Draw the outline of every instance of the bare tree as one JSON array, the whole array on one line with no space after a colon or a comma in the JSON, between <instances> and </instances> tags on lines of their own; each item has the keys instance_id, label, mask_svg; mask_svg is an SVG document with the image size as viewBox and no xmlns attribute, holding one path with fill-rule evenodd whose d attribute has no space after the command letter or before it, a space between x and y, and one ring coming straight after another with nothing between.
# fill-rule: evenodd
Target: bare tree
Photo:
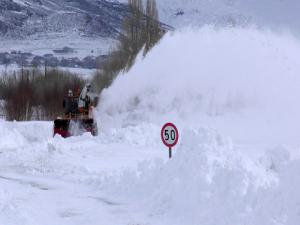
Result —
<instances>
[{"instance_id":1,"label":"bare tree","mask_svg":"<svg viewBox=\"0 0 300 225\"><path fill-rule=\"evenodd\" d=\"M164 32L161 28L158 16L158 11L156 5L156 0L147 0L146 11L146 42L145 53L146 53L160 40L164 33Z\"/></svg>"},{"instance_id":2,"label":"bare tree","mask_svg":"<svg viewBox=\"0 0 300 225\"><path fill-rule=\"evenodd\" d=\"M121 55L127 58L127 69L130 68L137 54L143 46L144 45L145 33L145 22L143 5L142 0L129 0L128 2L130 15L125 19L123 27L123 35L121 35L119 39L120 43L119 49L123 49L125 53Z\"/></svg>"},{"instance_id":3,"label":"bare tree","mask_svg":"<svg viewBox=\"0 0 300 225\"><path fill-rule=\"evenodd\" d=\"M102 70L97 72L92 80L97 84L97 88L99 92L110 85L117 75L123 70L128 71L132 66L138 53L145 47L144 55L146 55L151 48L161 39L165 32L162 28L158 17L158 13L155 0L147 0L146 11L143 9L143 0L128 0L129 9L129 13L128 17L124 19L123 30L122 34L119 37L119 42L115 49L110 52L107 62L102 66Z\"/></svg>"},{"instance_id":4,"label":"bare tree","mask_svg":"<svg viewBox=\"0 0 300 225\"><path fill-rule=\"evenodd\" d=\"M0 79L0 99L4 100L3 110L7 120L16 120L18 121L36 119L53 119L63 113L62 102L64 97L69 89L74 90L83 86L84 82L82 79L73 74L66 73L58 70L49 70L48 75L45 77L43 72L35 68L31 70L26 69L22 72L9 74ZM33 118L34 111L36 116ZM36 109L40 110L37 113Z\"/></svg>"}]
</instances>

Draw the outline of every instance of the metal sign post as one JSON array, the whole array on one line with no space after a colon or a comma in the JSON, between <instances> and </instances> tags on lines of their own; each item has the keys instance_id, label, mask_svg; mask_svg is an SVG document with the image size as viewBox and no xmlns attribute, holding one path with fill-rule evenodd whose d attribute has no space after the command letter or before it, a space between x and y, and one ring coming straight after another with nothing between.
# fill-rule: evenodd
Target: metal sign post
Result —
<instances>
[{"instance_id":1,"label":"metal sign post","mask_svg":"<svg viewBox=\"0 0 300 225\"><path fill-rule=\"evenodd\" d=\"M161 133L161 137L163 144L167 146L169 150L169 158L172 158L172 147L173 147L177 144L179 137L179 133L177 128L174 124L170 123L166 123L162 128Z\"/></svg>"}]
</instances>

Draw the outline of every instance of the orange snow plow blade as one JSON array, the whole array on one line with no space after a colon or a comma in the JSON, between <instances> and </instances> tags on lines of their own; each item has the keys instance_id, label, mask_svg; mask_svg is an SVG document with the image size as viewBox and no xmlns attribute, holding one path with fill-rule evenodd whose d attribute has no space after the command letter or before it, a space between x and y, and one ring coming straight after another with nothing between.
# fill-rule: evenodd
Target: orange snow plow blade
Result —
<instances>
[{"instance_id":1,"label":"orange snow plow blade","mask_svg":"<svg viewBox=\"0 0 300 225\"><path fill-rule=\"evenodd\" d=\"M95 119L88 118L86 119L57 119L54 121L53 136L57 134L65 138L72 136L80 135L84 133L84 132L88 132L95 136L98 134L97 125L94 120Z\"/></svg>"}]
</instances>

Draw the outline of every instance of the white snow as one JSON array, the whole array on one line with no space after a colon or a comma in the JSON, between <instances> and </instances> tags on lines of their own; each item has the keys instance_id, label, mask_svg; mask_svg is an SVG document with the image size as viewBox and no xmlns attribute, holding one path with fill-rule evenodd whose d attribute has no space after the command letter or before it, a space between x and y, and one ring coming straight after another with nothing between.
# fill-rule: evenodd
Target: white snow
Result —
<instances>
[{"instance_id":1,"label":"white snow","mask_svg":"<svg viewBox=\"0 0 300 225\"><path fill-rule=\"evenodd\" d=\"M300 41L292 35L248 28L221 28L204 27L200 29L179 31L168 35L143 59L140 55L135 65L127 74L120 74L111 87L102 93L99 107L95 113L101 133L97 138L87 134L66 139L52 136L52 122L5 122L0 120L0 224L11 225L21 224L28 225L66 225L71 224L92 225L147 225L200 225L294 225L298 224L300 207L299 150L300 109L298 105L300 77L299 73ZM168 152L160 140L160 129L164 122L173 122L179 127L180 142L174 149L173 160L167 160Z\"/></svg>"},{"instance_id":2,"label":"white snow","mask_svg":"<svg viewBox=\"0 0 300 225\"><path fill-rule=\"evenodd\" d=\"M123 224L125 219L130 221L130 215L116 217L111 211L126 207L112 201L110 196L105 196L99 190L99 186L106 177L129 168L135 169L137 163L146 159L150 160L156 157L162 157L163 153L160 149L152 149L153 144L147 145L148 140L143 138L132 141L134 134L138 137L143 128L131 128L102 132L99 137L93 137L88 134L78 137L73 137L65 140L59 137L52 138L52 122L35 122L25 123L0 121L0 224L13 225L20 224L31 225L46 224L44 225L63 224Z\"/></svg>"},{"instance_id":3,"label":"white snow","mask_svg":"<svg viewBox=\"0 0 300 225\"><path fill-rule=\"evenodd\" d=\"M152 221L148 224L188 224L193 225L199 224L210 225L245 224L249 225L264 224L268 225L283 224L297 224L299 220L299 177L296 172L299 168L299 160L290 161L288 150L282 148L274 149L258 161L253 161L243 153L234 148L219 136L200 129L192 131L184 130L182 141L177 153L173 159L165 164L159 161L153 165L145 164L140 167L138 172L126 173L119 179L103 186L108 196L120 196L123 202L130 202L138 220ZM270 164L264 163L269 160Z\"/></svg>"},{"instance_id":4,"label":"white snow","mask_svg":"<svg viewBox=\"0 0 300 225\"><path fill-rule=\"evenodd\" d=\"M245 29L233 28L215 29L211 27L205 27L196 31L188 30L167 35L161 43L143 60L139 60L129 73L118 77L113 86L103 93L99 118L103 120L103 126L121 126L127 123L139 123L140 121L153 122L160 125L167 120L172 120L181 127L195 127L204 126L216 129L233 138L235 142L248 142L260 144L300 144L298 133L300 129L300 107L297 103L300 98L299 52L300 48L299 40L288 34L278 34L267 31L261 31L254 29Z\"/></svg>"}]
</instances>

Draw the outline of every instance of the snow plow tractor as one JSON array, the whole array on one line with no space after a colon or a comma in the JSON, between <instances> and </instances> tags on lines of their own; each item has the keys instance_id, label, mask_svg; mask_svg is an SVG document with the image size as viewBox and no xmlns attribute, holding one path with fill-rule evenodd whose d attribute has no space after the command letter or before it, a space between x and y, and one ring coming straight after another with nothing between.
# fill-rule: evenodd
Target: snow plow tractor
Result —
<instances>
[{"instance_id":1,"label":"snow plow tractor","mask_svg":"<svg viewBox=\"0 0 300 225\"><path fill-rule=\"evenodd\" d=\"M68 95L63 102L64 114L62 117L58 117L54 120L53 131L53 138L55 135L59 135L65 138L73 136L77 136L89 131L95 137L98 133L97 124L93 117L93 108L97 102L97 98L92 99L90 92L90 87L91 89L90 83L84 87L79 96L75 94L75 96L71 90L69 90Z\"/></svg>"}]
</instances>

